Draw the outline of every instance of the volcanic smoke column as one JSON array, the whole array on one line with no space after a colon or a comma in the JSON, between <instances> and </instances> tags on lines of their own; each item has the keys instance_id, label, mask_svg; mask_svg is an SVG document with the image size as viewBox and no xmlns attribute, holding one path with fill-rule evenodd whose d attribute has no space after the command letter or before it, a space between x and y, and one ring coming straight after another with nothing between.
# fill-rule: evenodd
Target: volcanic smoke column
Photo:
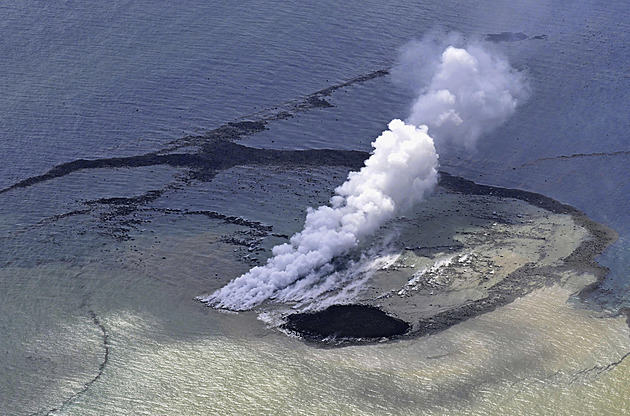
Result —
<instances>
[{"instance_id":1,"label":"volcanic smoke column","mask_svg":"<svg viewBox=\"0 0 630 416\"><path fill-rule=\"evenodd\" d=\"M372 143L373 153L358 172L350 172L346 181L336 189L329 205L308 210L303 230L291 237L290 242L272 248L273 255L264 266L255 267L209 296L198 298L213 307L240 310L250 309L269 299L283 300L282 292L295 292L291 286L307 286L318 282L334 271L331 261L338 256L344 255L357 245L363 237L372 233L399 212L422 200L437 184L438 157L430 131L438 143L450 142L472 148L481 134L486 133L503 123L526 96L527 90L520 74L514 71L505 60L492 56L480 46L470 46L467 50L448 46L441 54L435 70L413 105L412 113L406 122L396 119L391 121L387 129Z\"/></svg>"},{"instance_id":2,"label":"volcanic smoke column","mask_svg":"<svg viewBox=\"0 0 630 416\"><path fill-rule=\"evenodd\" d=\"M333 271L330 263L334 257L344 254L357 245L361 238L373 232L403 207L409 207L419 200L436 185L438 160L433 141L427 134L427 126L416 127L394 119L386 131L373 142L374 151L360 171L350 173L347 180L335 190L336 195L330 199L330 205L308 210L303 231L294 235L288 244L273 247L273 255L264 266L255 267L210 296L201 300L213 306L235 310L249 309L273 296L275 292L292 284L299 279L316 280Z\"/></svg>"}]
</instances>

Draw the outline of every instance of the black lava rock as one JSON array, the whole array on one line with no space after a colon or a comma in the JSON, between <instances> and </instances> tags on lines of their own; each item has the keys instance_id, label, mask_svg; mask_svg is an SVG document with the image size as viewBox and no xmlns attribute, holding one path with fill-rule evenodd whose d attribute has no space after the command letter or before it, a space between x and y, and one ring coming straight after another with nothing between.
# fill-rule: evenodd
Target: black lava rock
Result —
<instances>
[{"instance_id":1,"label":"black lava rock","mask_svg":"<svg viewBox=\"0 0 630 416\"><path fill-rule=\"evenodd\" d=\"M364 305L333 305L322 311L311 313L299 313L288 316L287 321L282 327L302 335L305 339L313 341L322 341L327 338L344 339L370 339L389 338L406 333L411 328L409 324L399 319L390 316L378 308Z\"/></svg>"}]
</instances>

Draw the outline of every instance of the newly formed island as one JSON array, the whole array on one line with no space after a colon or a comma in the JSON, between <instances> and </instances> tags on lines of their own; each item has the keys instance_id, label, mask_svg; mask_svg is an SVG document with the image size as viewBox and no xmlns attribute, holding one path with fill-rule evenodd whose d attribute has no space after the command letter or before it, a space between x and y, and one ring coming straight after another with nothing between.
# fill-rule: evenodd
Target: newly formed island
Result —
<instances>
[{"instance_id":1,"label":"newly formed island","mask_svg":"<svg viewBox=\"0 0 630 416\"><path fill-rule=\"evenodd\" d=\"M570 286L576 298L584 296L599 285L608 270L594 262L596 257L618 238L615 231L591 220L577 209L536 193L482 185L442 172L439 187L433 195L406 215L388 223L373 240L394 234L397 249L381 267L372 273L363 290L351 301L321 309L287 314L281 328L304 339L324 345L339 346L421 336L437 333L473 317L492 311L536 290L557 285Z\"/></svg>"}]
</instances>

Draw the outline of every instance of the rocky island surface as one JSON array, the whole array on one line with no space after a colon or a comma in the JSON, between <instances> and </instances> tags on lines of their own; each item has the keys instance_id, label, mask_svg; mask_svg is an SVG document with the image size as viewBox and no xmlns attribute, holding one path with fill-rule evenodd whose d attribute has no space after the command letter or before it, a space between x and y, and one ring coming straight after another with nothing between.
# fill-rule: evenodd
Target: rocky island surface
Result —
<instances>
[{"instance_id":1,"label":"rocky island surface","mask_svg":"<svg viewBox=\"0 0 630 416\"><path fill-rule=\"evenodd\" d=\"M574 294L586 293L604 277L606 270L595 262L595 258L617 238L615 231L591 220L578 210L542 195L518 190L481 185L443 172L438 190L424 203L417 206L414 211L389 223L379 231L380 238L396 233L394 244L398 247L384 264L371 274L362 292L349 304L332 306L322 310L290 314L282 328L312 341L333 345L345 345L435 334L461 322L508 304L518 298L545 287L575 285Z\"/></svg>"}]
</instances>

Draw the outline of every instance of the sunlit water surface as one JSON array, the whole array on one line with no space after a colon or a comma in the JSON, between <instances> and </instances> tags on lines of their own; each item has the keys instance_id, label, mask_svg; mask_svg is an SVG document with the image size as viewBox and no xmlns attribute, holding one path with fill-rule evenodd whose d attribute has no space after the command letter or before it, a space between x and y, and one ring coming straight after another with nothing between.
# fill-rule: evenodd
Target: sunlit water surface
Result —
<instances>
[{"instance_id":1,"label":"sunlit water surface","mask_svg":"<svg viewBox=\"0 0 630 416\"><path fill-rule=\"evenodd\" d=\"M574 276L568 285L543 290L434 336L400 342L335 349L320 349L270 329L254 313L226 314L205 307L192 299L219 287L215 276L237 276L251 267L239 259L242 250L224 239L247 228L199 215L181 216L164 209L210 210L272 225L275 233L290 235L301 228L305 206L323 204L345 176L344 169L262 169L238 167L220 173L213 181L170 190L137 216L141 221L123 242L115 239L98 212L59 216L85 207L84 201L107 197L129 197L167 186L183 172L163 167L85 171L0 195L0 415L196 414L625 414L629 411L630 361L621 359L630 349L626 319L610 317L621 307L629 305L630 228L626 100L628 96L629 10L622 4L583 1L569 4L518 2L497 8L496 2L385 5L380 2L333 2L289 5L276 2L190 2L186 5L118 1L79 7L71 3L1 5L0 34L0 100L1 188L74 159L133 155L161 148L173 139L206 130L394 63L399 46L437 26L474 36L511 31L548 37L497 45L516 67L527 71L534 94L505 126L482 140L475 154L442 151L440 160L445 170L480 182L536 191L573 205L620 232L620 239L599 260L611 270L602 287L582 303L571 297L586 277ZM338 107L315 110L269 125L269 130L246 139L247 145L285 149L328 148L365 150L392 117L406 117L411 97L385 77L338 90L329 100ZM281 240L271 235L264 244L266 248Z\"/></svg>"}]
</instances>

